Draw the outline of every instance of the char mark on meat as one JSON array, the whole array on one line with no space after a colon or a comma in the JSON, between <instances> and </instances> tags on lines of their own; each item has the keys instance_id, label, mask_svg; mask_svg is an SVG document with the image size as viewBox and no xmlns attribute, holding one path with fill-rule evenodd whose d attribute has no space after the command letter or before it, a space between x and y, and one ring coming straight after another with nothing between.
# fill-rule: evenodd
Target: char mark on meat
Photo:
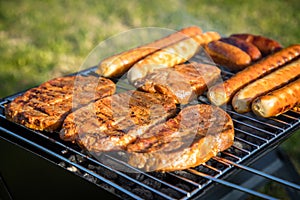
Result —
<instances>
[{"instance_id":1,"label":"char mark on meat","mask_svg":"<svg viewBox=\"0 0 300 200\"><path fill-rule=\"evenodd\" d=\"M149 128L159 123L163 122L167 119L175 115L176 111L176 105L172 99L164 95L158 94L152 94L139 91L128 91L123 93L119 93L99 100L84 107L68 115L63 125L60 135L63 140L75 140L81 146L91 152L98 153L105 151L124 150L129 143L135 141L137 137L145 132Z\"/></svg>"},{"instance_id":2,"label":"char mark on meat","mask_svg":"<svg viewBox=\"0 0 300 200\"><path fill-rule=\"evenodd\" d=\"M64 119L70 112L95 100L111 95L115 92L116 88L115 84L110 80L105 78L92 76L81 76L69 76L56 78L46 82L37 87L28 90L22 95L17 97L10 103L6 105L5 112L7 119L25 126L32 129L52 132L60 129Z\"/></svg>"},{"instance_id":3,"label":"char mark on meat","mask_svg":"<svg viewBox=\"0 0 300 200\"><path fill-rule=\"evenodd\" d=\"M181 170L197 166L205 162L218 153L228 148L233 144L234 134L233 123L229 115L220 108L204 104L185 107L175 118L170 119L166 122L152 128L148 130L134 142L127 146L127 150L130 154L128 163L135 167L140 168L146 171L168 171Z\"/></svg>"}]
</instances>

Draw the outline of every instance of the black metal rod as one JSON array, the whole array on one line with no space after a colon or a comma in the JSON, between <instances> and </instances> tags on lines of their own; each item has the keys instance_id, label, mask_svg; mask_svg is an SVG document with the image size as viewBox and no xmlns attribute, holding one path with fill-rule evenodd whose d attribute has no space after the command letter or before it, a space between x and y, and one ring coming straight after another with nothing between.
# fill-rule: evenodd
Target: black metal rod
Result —
<instances>
[{"instance_id":1,"label":"black metal rod","mask_svg":"<svg viewBox=\"0 0 300 200\"><path fill-rule=\"evenodd\" d=\"M216 160L221 160L241 169L245 170L260 176L264 177L273 181L275 181L279 183L295 189L298 190L300 190L300 186L291 182L287 181L277 177L270 175L258 170L242 165L223 158L216 157Z\"/></svg>"},{"instance_id":2,"label":"black metal rod","mask_svg":"<svg viewBox=\"0 0 300 200\"><path fill-rule=\"evenodd\" d=\"M197 171L193 169L188 169L189 172L196 174L212 181L223 185L228 187L236 189L240 191L245 192L252 195L265 199L272 200L276 200L277 198L272 197L268 195L260 193L250 189L243 187L240 186L233 183L228 182L224 180L216 178L198 171Z\"/></svg>"},{"instance_id":3,"label":"black metal rod","mask_svg":"<svg viewBox=\"0 0 300 200\"><path fill-rule=\"evenodd\" d=\"M74 163L60 155L36 143L10 131L4 128L0 127L0 131L2 131L8 133L16 138L21 140L39 149L48 154L58 158L63 161L79 169L84 171L89 174L97 178L105 183L110 185L115 188L116 188L135 199L143 199L136 195L112 182L105 178L91 171L87 170L85 170L85 168L76 163Z\"/></svg>"},{"instance_id":4,"label":"black metal rod","mask_svg":"<svg viewBox=\"0 0 300 200\"><path fill-rule=\"evenodd\" d=\"M272 127L282 131L283 130L285 129L283 128L278 126L265 122L264 122L253 117L247 116L248 115L238 113L233 111L229 109L226 109L226 112L230 113L234 115L248 119L256 123L262 124L263 125Z\"/></svg>"}]
</instances>

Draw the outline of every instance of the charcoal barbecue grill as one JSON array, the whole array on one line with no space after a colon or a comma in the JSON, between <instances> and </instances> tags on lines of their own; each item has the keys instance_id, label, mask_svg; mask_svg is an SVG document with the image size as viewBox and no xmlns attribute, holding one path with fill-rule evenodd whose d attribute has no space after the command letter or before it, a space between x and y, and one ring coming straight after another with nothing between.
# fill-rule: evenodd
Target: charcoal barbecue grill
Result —
<instances>
[{"instance_id":1,"label":"charcoal barbecue grill","mask_svg":"<svg viewBox=\"0 0 300 200\"><path fill-rule=\"evenodd\" d=\"M267 180L278 182L288 189L291 198L300 197L300 177L289 161L287 156L276 147L295 132L300 126L300 112L291 111L269 119L259 118L252 113L242 114L236 113L229 105L225 108L232 118L235 126L235 136L234 145L227 150L222 152L202 165L186 170L162 173L158 172L144 172L129 165L109 155L103 155L106 162L121 166L126 171L119 171L91 157L74 143L62 141L57 134L35 131L7 120L4 114L4 105L8 103L23 92L13 95L0 100L0 198L5 199L78 199L82 198L123 199L203 199L211 198L216 199L231 199L244 198L250 195L264 199L274 199L271 196L257 192L257 187ZM117 87L117 92L129 89L128 82L119 80ZM95 74L96 66L77 73L84 75ZM222 69L222 80L227 79L234 74ZM210 103L204 94L198 98L197 103ZM202 59L196 55L193 59ZM276 174L280 176L269 175Z\"/></svg>"}]
</instances>

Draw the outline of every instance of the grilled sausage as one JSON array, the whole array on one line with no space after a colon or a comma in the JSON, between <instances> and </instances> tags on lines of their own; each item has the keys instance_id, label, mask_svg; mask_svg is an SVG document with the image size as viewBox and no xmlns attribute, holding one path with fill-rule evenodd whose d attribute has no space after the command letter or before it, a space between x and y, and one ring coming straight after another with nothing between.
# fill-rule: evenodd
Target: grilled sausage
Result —
<instances>
[{"instance_id":1,"label":"grilled sausage","mask_svg":"<svg viewBox=\"0 0 300 200\"><path fill-rule=\"evenodd\" d=\"M200 46L208 43L213 40L220 38L219 34L215 32L206 32L206 33L199 35L194 36L176 43L160 50L150 55L136 63L128 72L127 77L129 82L133 83L139 79L145 77L149 73L153 72L154 69L157 69L171 67L185 62L189 59L199 50Z\"/></svg>"},{"instance_id":2,"label":"grilled sausage","mask_svg":"<svg viewBox=\"0 0 300 200\"><path fill-rule=\"evenodd\" d=\"M281 49L282 49L282 45L276 41L272 39L260 35L246 34L248 33L243 33L241 34L232 34L231 37L236 37L242 39L255 45L260 51L264 56L271 54Z\"/></svg>"},{"instance_id":3,"label":"grilled sausage","mask_svg":"<svg viewBox=\"0 0 300 200\"><path fill-rule=\"evenodd\" d=\"M299 59L295 61L282 67L260 79L256 80L237 92L234 96L232 100L232 105L235 110L240 113L250 112L251 108L251 104L253 100L257 97L265 94L277 88L281 87L297 77L300 76L300 59Z\"/></svg>"},{"instance_id":4,"label":"grilled sausage","mask_svg":"<svg viewBox=\"0 0 300 200\"><path fill-rule=\"evenodd\" d=\"M235 93L240 89L251 82L254 81L290 61L294 59L299 56L300 52L300 44L294 44L277 52L254 64L239 72L227 80L210 88L207 95L211 103L220 106L225 104L229 102Z\"/></svg>"},{"instance_id":5,"label":"grilled sausage","mask_svg":"<svg viewBox=\"0 0 300 200\"><path fill-rule=\"evenodd\" d=\"M217 40L218 41L213 41L209 43L205 46L205 49L214 62L227 68L232 71L238 71L244 68L250 64L251 63L251 59L249 55L245 52L239 48L230 44Z\"/></svg>"},{"instance_id":6,"label":"grilled sausage","mask_svg":"<svg viewBox=\"0 0 300 200\"><path fill-rule=\"evenodd\" d=\"M252 61L255 61L261 58L261 56L262 56L260 51L256 46L251 43L236 37L224 37L220 39L220 41L233 45L239 48L245 52L250 56Z\"/></svg>"},{"instance_id":7,"label":"grilled sausage","mask_svg":"<svg viewBox=\"0 0 300 200\"><path fill-rule=\"evenodd\" d=\"M278 116L278 115L283 113L287 111L295 106L300 105L300 78L295 81L279 89L273 91L263 96L258 97L253 101L252 106L252 110L256 115L267 118L268 117Z\"/></svg>"},{"instance_id":8,"label":"grilled sausage","mask_svg":"<svg viewBox=\"0 0 300 200\"><path fill-rule=\"evenodd\" d=\"M185 40L184 40L160 50L150 55L136 63L128 72L127 76L129 83L133 83L137 80L146 76L149 72L153 72L154 69L158 69L162 68L173 67L174 65L182 63L186 61L194 55L198 50L200 46L193 38L189 38Z\"/></svg>"},{"instance_id":9,"label":"grilled sausage","mask_svg":"<svg viewBox=\"0 0 300 200\"><path fill-rule=\"evenodd\" d=\"M219 40L221 37L219 33L213 31L210 31L206 32L202 34L195 35L193 38L194 39L201 45L205 45L211 42L212 41Z\"/></svg>"},{"instance_id":10,"label":"grilled sausage","mask_svg":"<svg viewBox=\"0 0 300 200\"><path fill-rule=\"evenodd\" d=\"M163 38L155 41L151 43L143 45L116 55L111 56L101 61L96 72L100 75L107 77L117 77L122 75L134 64L141 59L148 55L165 47L187 38L191 37L198 34L202 34L202 30L198 27L194 26L190 26Z\"/></svg>"}]
</instances>

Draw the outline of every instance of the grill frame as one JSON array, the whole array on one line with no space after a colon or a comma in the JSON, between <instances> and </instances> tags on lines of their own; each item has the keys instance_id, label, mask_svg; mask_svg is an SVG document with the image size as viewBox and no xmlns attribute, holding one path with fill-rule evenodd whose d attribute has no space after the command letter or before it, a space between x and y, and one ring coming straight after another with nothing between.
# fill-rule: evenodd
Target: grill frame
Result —
<instances>
[{"instance_id":1,"label":"grill frame","mask_svg":"<svg viewBox=\"0 0 300 200\"><path fill-rule=\"evenodd\" d=\"M131 175L125 174L97 161L83 153L77 145L66 142L60 140L57 135L35 131L9 121L4 117L4 105L23 93L23 91L0 100L0 120L1 124L0 129L1 134L0 138L9 142L51 162L53 164L70 172L86 181L98 186L105 193L111 193L117 197L129 199L139 199L138 194L144 191L134 191L134 187L145 189L144 193L150 191L153 197L162 197L162 199L177 199L176 195L168 196L167 193L171 191L181 194L178 199L191 199L203 196L204 191L208 191L215 186L214 180L207 179L193 173L194 169L177 172L169 172L165 173L161 181L159 173L145 173L133 168L139 175ZM232 147L217 156L231 160L238 164L250 165L266 154L274 149L287 138L300 128L300 113L294 111L290 111L277 117L269 119L264 119L256 116L252 113L242 114L237 114L229 104L225 109L233 119L236 134L235 138L235 142ZM130 182L131 191L122 186L120 180L109 180L104 174L100 175L83 166L79 163L72 160L71 156L65 156L71 152L91 162L117 175L118 179L122 178ZM223 170L214 167L214 157L212 159L199 167L198 171L204 170L210 172L212 176L218 180L223 180L233 175L239 169L230 164ZM168 181L169 179L173 180L179 180L186 183L190 188L195 188L188 191L173 184ZM118 82L118 87L117 92L130 89L126 80L113 80ZM151 183L144 183L145 180L151 180L158 183L166 189L162 193L161 189L150 187ZM83 75L94 74L95 66L77 73ZM201 95L197 101L192 103L209 103L205 95ZM222 75L223 81L234 74L222 69ZM235 150L245 155L241 158L234 155ZM186 178L187 174L196 178L199 182ZM252 195L260 195L253 191ZM114 158L108 156L108 159L114 160ZM250 151L244 147L249 146ZM93 177L97 179L94 184ZM242 148L238 145L242 143ZM138 177L143 175L143 179ZM114 192L110 191L112 187ZM271 132L276 129L275 133ZM76 170L81 171L79 174Z\"/></svg>"}]
</instances>

